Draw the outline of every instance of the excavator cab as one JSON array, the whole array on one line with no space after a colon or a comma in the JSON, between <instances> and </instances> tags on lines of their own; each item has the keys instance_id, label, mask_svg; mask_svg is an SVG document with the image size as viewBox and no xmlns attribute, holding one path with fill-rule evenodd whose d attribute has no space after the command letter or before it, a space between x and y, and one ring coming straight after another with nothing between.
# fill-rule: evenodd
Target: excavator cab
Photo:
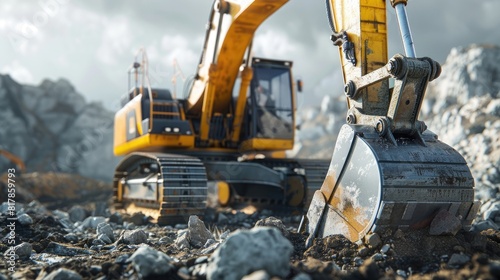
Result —
<instances>
[{"instance_id":1,"label":"excavator cab","mask_svg":"<svg viewBox=\"0 0 500 280\"><path fill-rule=\"evenodd\" d=\"M292 62L288 61L266 60L259 58L254 58L252 66L253 72L253 78L250 84L250 95L247 100L247 121L243 135L244 139L260 139L264 141L272 139L277 139L293 141L294 131L294 116L293 91L291 75L291 70Z\"/></svg>"}]
</instances>

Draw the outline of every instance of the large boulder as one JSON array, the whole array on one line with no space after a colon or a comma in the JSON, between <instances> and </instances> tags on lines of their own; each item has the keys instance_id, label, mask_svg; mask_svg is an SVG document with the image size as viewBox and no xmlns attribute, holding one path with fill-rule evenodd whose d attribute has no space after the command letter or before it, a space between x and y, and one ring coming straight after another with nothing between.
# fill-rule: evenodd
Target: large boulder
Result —
<instances>
[{"instance_id":1,"label":"large boulder","mask_svg":"<svg viewBox=\"0 0 500 280\"><path fill-rule=\"evenodd\" d=\"M271 276L285 277L289 274L290 266L290 257L293 251L293 247L289 240L284 237L279 230L273 227L256 227L250 230L238 230L229 235L225 242L213 253L209 260L209 265L207 271L207 279L212 280L225 280L240 279L244 276L259 270L264 270Z\"/></svg>"}]
</instances>

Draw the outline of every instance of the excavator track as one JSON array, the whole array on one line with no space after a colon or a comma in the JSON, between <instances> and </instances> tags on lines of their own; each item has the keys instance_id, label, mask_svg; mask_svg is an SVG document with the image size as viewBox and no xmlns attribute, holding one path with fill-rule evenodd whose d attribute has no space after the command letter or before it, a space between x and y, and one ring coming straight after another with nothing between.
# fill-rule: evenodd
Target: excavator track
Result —
<instances>
[{"instance_id":1,"label":"excavator track","mask_svg":"<svg viewBox=\"0 0 500 280\"><path fill-rule=\"evenodd\" d=\"M190 215L203 215L206 209L207 189L207 178L204 164L198 159L193 157L160 153L132 153L124 158L116 169L114 179L114 194L115 208L133 212L141 212L152 217L160 224L186 223Z\"/></svg>"}]
</instances>

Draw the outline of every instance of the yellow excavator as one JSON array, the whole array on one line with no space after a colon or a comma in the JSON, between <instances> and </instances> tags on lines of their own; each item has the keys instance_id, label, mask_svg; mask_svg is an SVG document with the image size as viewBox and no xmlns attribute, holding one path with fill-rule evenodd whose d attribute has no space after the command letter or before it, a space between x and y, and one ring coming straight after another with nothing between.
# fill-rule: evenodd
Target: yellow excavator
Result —
<instances>
[{"instance_id":1,"label":"yellow excavator","mask_svg":"<svg viewBox=\"0 0 500 280\"><path fill-rule=\"evenodd\" d=\"M319 189L326 173L330 161L287 159L284 152L292 149L294 144L296 97L295 88L301 86L292 77L292 62L252 57L252 42L256 29L270 16L285 4L288 0L216 0L210 13L202 53L196 74L189 87L185 98L177 98L169 90L151 87L148 74L148 61L145 51L139 52L129 72L129 92L122 100L122 108L115 114L114 135L114 154L125 156L116 169L114 179L114 198L116 207L146 213L161 223L185 222L191 214L202 215L207 207L254 205L259 207L303 210L307 202L307 193Z\"/></svg>"},{"instance_id":2,"label":"yellow excavator","mask_svg":"<svg viewBox=\"0 0 500 280\"><path fill-rule=\"evenodd\" d=\"M333 34L331 38L335 45L339 46L340 57L345 85L344 90L348 104L347 123L341 128L327 176L320 190L316 191L307 213L308 247L314 238L339 233L357 242L370 232L382 232L388 229L416 229L428 226L437 212L443 209L460 219L464 228L470 227L480 204L474 201L474 180L464 158L454 149L439 141L436 135L428 130L423 122L418 119L427 84L440 75L441 67L437 62L427 57L417 58L406 11L407 0L391 0L390 2L396 13L406 55L398 54L389 59L387 53L387 38L386 1L378 0L326 0L327 14Z\"/></svg>"},{"instance_id":3,"label":"yellow excavator","mask_svg":"<svg viewBox=\"0 0 500 280\"><path fill-rule=\"evenodd\" d=\"M444 209L461 220L463 227L469 227L479 207L474 201L474 181L465 161L459 153L439 140L418 118L427 83L439 76L441 69L438 63L429 58L416 58L406 13L406 0L391 0L396 11L406 53L388 58L386 8L384 0L327 0L327 13L333 33L331 40L339 47L345 85L344 90L348 106L347 123L340 131L331 162L285 158L283 152L293 147L295 120L295 88L291 72L292 62L251 57L251 44L254 33L261 23L288 1L284 0L216 0L210 14L206 37L197 73L185 99L179 99L166 89L152 88L148 82L146 54L142 52L130 69L132 85L115 117L114 148L115 155L126 155L115 171L114 186L116 207L145 212L156 218L159 223L185 222L190 214L202 215L207 206L232 206L241 202L270 207L274 205L300 208L308 205L307 192L315 192L303 224L309 233L308 246L314 238L341 233L353 241L361 240L367 233L396 228L418 228L427 226L439 210Z\"/></svg>"}]
</instances>

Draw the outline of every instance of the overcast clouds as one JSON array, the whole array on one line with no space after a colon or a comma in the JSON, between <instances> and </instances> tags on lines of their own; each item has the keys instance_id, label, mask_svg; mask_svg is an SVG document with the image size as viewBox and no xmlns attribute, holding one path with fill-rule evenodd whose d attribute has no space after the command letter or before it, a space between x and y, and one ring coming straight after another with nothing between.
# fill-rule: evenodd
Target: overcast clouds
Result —
<instances>
[{"instance_id":1,"label":"overcast clouds","mask_svg":"<svg viewBox=\"0 0 500 280\"><path fill-rule=\"evenodd\" d=\"M149 57L153 79L171 88L172 62L175 58L186 76L194 73L202 47L204 30L212 0L158 0L140 1L124 0L88 1L66 0L0 0L0 73L10 73L19 82L38 84L45 78L56 79L63 77L71 81L88 100L101 100L109 107L126 91L127 76L126 71L138 49L145 46ZM326 18L323 0L292 0L261 26L257 32L253 53L257 56L294 60L294 74L304 79L305 91L302 100L318 100L322 94L341 90L337 48L329 41L330 32ZM476 43L500 44L500 0L409 0L408 13L418 56L429 56L443 63L451 48ZM390 27L389 56L402 51L395 13L390 9L387 15ZM181 93L181 85L176 88ZM316 98L303 98L311 95Z\"/></svg>"}]
</instances>

